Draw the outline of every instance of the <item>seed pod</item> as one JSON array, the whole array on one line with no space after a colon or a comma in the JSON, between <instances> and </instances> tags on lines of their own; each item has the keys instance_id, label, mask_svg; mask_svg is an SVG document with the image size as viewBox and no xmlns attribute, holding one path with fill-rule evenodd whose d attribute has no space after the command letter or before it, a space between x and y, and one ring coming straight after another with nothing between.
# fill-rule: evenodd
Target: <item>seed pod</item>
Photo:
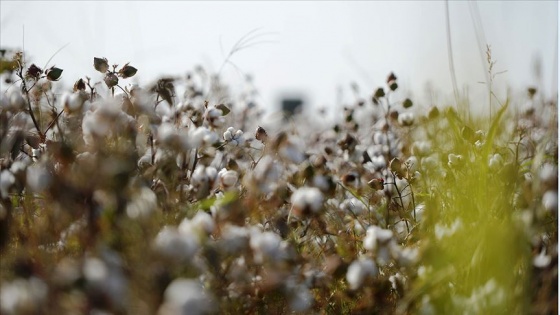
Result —
<instances>
[{"instance_id":1,"label":"seed pod","mask_svg":"<svg viewBox=\"0 0 560 315\"><path fill-rule=\"evenodd\" d=\"M255 137L256 139L260 141L264 144L268 139L268 136L264 128L258 126L256 130Z\"/></svg>"},{"instance_id":2,"label":"seed pod","mask_svg":"<svg viewBox=\"0 0 560 315\"><path fill-rule=\"evenodd\" d=\"M41 69L34 64L33 64L27 69L26 76L27 78L38 79L43 72L42 69Z\"/></svg>"},{"instance_id":3,"label":"seed pod","mask_svg":"<svg viewBox=\"0 0 560 315\"><path fill-rule=\"evenodd\" d=\"M98 71L102 73L106 73L108 71L109 67L108 60L105 58L100 58L94 57L94 68Z\"/></svg>"},{"instance_id":4,"label":"seed pod","mask_svg":"<svg viewBox=\"0 0 560 315\"><path fill-rule=\"evenodd\" d=\"M62 69L58 68L54 67L52 67L46 70L46 76L49 81L58 81L60 78L63 71Z\"/></svg>"},{"instance_id":5,"label":"seed pod","mask_svg":"<svg viewBox=\"0 0 560 315\"><path fill-rule=\"evenodd\" d=\"M112 88L118 84L118 76L113 73L107 73L104 79L104 81L109 88Z\"/></svg>"},{"instance_id":6,"label":"seed pod","mask_svg":"<svg viewBox=\"0 0 560 315\"><path fill-rule=\"evenodd\" d=\"M86 85L83 79L81 77L79 80L75 82L73 89L74 92L79 91L84 91L86 89Z\"/></svg>"},{"instance_id":7,"label":"seed pod","mask_svg":"<svg viewBox=\"0 0 560 315\"><path fill-rule=\"evenodd\" d=\"M384 186L384 179L380 178L374 178L368 182L368 186L373 189L378 190L383 190Z\"/></svg>"},{"instance_id":8,"label":"seed pod","mask_svg":"<svg viewBox=\"0 0 560 315\"><path fill-rule=\"evenodd\" d=\"M125 79L131 77L135 75L137 71L137 69L131 66L129 66L129 63L127 63L118 71L119 76Z\"/></svg>"}]
</instances>

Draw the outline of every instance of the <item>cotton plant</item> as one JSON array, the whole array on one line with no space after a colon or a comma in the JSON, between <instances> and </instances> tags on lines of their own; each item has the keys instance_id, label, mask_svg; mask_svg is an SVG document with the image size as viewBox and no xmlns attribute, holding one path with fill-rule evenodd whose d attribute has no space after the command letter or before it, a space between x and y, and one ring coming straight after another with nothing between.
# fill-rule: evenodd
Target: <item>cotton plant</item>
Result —
<instances>
[{"instance_id":1,"label":"cotton plant","mask_svg":"<svg viewBox=\"0 0 560 315\"><path fill-rule=\"evenodd\" d=\"M163 77L146 86L123 84L137 69L127 64L119 68L103 58L94 58L94 68L102 74L101 79L79 78L69 92L54 94L56 68L23 66L21 56L9 61L2 54L2 61L17 65L14 77L23 88L0 94L0 247L6 255L0 268L2 313L19 314L50 306L55 313L95 312L120 313L144 308L158 314L267 313L363 312L368 313L460 313L471 305L480 313L495 308L516 311L515 304L526 298L509 290L531 272L522 266L531 265L539 282L554 280L554 262L557 256L553 219L557 214L557 159L554 154L555 138L546 119L534 115L541 110L532 103L533 113L521 113L518 126L486 126L444 107L414 103L402 92L395 74L389 74L384 85L362 93L356 84L352 88L355 96L331 125L317 117L295 115L287 124L261 115L257 97L249 91L239 97L224 84L223 77L198 67L185 76ZM236 44L237 50L260 37L256 30ZM515 291L540 299L546 296L542 287L528 293L518 286ZM463 274L472 274L471 269L482 275L480 281L464 282ZM529 244L531 252L517 252L516 244ZM500 268L484 263L489 256L500 263ZM507 212L495 206L510 203ZM514 257L524 257L527 264L518 262ZM40 270L52 270L52 277ZM513 274L508 266L517 266Z\"/></svg>"}]
</instances>

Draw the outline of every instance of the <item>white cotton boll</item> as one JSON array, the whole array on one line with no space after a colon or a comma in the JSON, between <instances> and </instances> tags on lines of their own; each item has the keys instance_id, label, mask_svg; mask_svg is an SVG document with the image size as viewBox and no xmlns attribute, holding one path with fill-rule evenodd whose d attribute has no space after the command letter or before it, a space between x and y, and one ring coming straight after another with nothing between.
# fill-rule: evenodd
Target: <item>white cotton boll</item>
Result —
<instances>
[{"instance_id":1,"label":"white cotton boll","mask_svg":"<svg viewBox=\"0 0 560 315\"><path fill-rule=\"evenodd\" d=\"M540 179L544 184L553 185L557 182L558 172L557 166L549 163L545 163L542 167L539 173L539 177Z\"/></svg>"},{"instance_id":2,"label":"white cotton boll","mask_svg":"<svg viewBox=\"0 0 560 315\"><path fill-rule=\"evenodd\" d=\"M312 184L313 186L318 188L321 190L325 191L329 190L330 186L326 176L322 175L315 175L312 180Z\"/></svg>"},{"instance_id":3,"label":"white cotton boll","mask_svg":"<svg viewBox=\"0 0 560 315\"><path fill-rule=\"evenodd\" d=\"M11 188L15 183L16 179L13 173L8 170L3 170L0 174L0 198L3 199L7 199Z\"/></svg>"},{"instance_id":4,"label":"white cotton boll","mask_svg":"<svg viewBox=\"0 0 560 315\"><path fill-rule=\"evenodd\" d=\"M231 131L229 130L227 130L223 135L223 139L228 142L233 140L233 135Z\"/></svg>"},{"instance_id":5,"label":"white cotton boll","mask_svg":"<svg viewBox=\"0 0 560 315\"><path fill-rule=\"evenodd\" d=\"M234 138L239 138L243 136L243 131L239 130L237 130L234 135Z\"/></svg>"},{"instance_id":6,"label":"white cotton boll","mask_svg":"<svg viewBox=\"0 0 560 315\"><path fill-rule=\"evenodd\" d=\"M158 310L158 315L174 315L185 314L200 315L215 312L216 305L213 297L198 280L187 279L183 278L179 278L170 283L164 293L164 302Z\"/></svg>"},{"instance_id":7,"label":"white cotton boll","mask_svg":"<svg viewBox=\"0 0 560 315\"><path fill-rule=\"evenodd\" d=\"M14 175L18 176L19 174L23 174L30 163L30 162L29 158L28 160L20 160L13 162L10 168L10 170Z\"/></svg>"},{"instance_id":8,"label":"white cotton boll","mask_svg":"<svg viewBox=\"0 0 560 315\"><path fill-rule=\"evenodd\" d=\"M543 247L541 251L538 255L533 258L533 265L537 268L545 268L549 266L552 260L552 258L550 255L546 255L546 249Z\"/></svg>"},{"instance_id":9,"label":"white cotton boll","mask_svg":"<svg viewBox=\"0 0 560 315\"><path fill-rule=\"evenodd\" d=\"M92 283L99 284L105 280L108 277L109 271L105 263L100 258L91 257L86 259L84 263L83 270L84 275L87 281Z\"/></svg>"},{"instance_id":10,"label":"white cotton boll","mask_svg":"<svg viewBox=\"0 0 560 315\"><path fill-rule=\"evenodd\" d=\"M177 229L172 227L167 226L162 228L155 238L154 245L156 250L169 257L173 257L182 260L192 258L199 248L198 237L193 237L193 235L189 233L179 233Z\"/></svg>"},{"instance_id":11,"label":"white cotton boll","mask_svg":"<svg viewBox=\"0 0 560 315\"><path fill-rule=\"evenodd\" d=\"M387 135L384 133L380 131L376 131L378 132L375 132L373 137L374 141L375 144L379 144L386 145L387 143Z\"/></svg>"},{"instance_id":12,"label":"white cotton boll","mask_svg":"<svg viewBox=\"0 0 560 315\"><path fill-rule=\"evenodd\" d=\"M65 109L70 113L78 113L82 111L85 100L80 93L73 93L69 95L68 95L66 99L63 102Z\"/></svg>"},{"instance_id":13,"label":"white cotton boll","mask_svg":"<svg viewBox=\"0 0 560 315\"><path fill-rule=\"evenodd\" d=\"M411 248L407 247L399 251L398 259L399 265L405 267L409 267L417 263L419 259L419 252L418 248Z\"/></svg>"},{"instance_id":14,"label":"white cotton boll","mask_svg":"<svg viewBox=\"0 0 560 315\"><path fill-rule=\"evenodd\" d=\"M402 284L403 284L406 282L406 278L402 276L403 275L397 272L396 274L390 276L389 278L390 284L391 282L392 289L396 291L398 289L399 283Z\"/></svg>"},{"instance_id":15,"label":"white cotton boll","mask_svg":"<svg viewBox=\"0 0 560 315\"><path fill-rule=\"evenodd\" d=\"M219 141L219 137L218 136L215 132L209 131L204 135L203 139L203 143L207 145L211 145L216 143Z\"/></svg>"},{"instance_id":16,"label":"white cotton boll","mask_svg":"<svg viewBox=\"0 0 560 315\"><path fill-rule=\"evenodd\" d=\"M394 229L396 233L396 235L399 240L400 241L404 241L407 235L408 235L408 231L410 228L410 224L407 229L407 222L404 220L400 220L394 224Z\"/></svg>"},{"instance_id":17,"label":"white cotton boll","mask_svg":"<svg viewBox=\"0 0 560 315\"><path fill-rule=\"evenodd\" d=\"M295 210L300 212L304 212L309 211L313 213L318 213L322 209L323 197L322 193L318 188L312 187L302 187L297 190L292 194L291 198L291 202Z\"/></svg>"},{"instance_id":18,"label":"white cotton boll","mask_svg":"<svg viewBox=\"0 0 560 315\"><path fill-rule=\"evenodd\" d=\"M34 277L27 279L18 278L10 282L4 282L0 287L0 309L3 314L34 314L41 313L41 310L44 310L48 294L48 287L41 279Z\"/></svg>"},{"instance_id":19,"label":"white cotton boll","mask_svg":"<svg viewBox=\"0 0 560 315\"><path fill-rule=\"evenodd\" d=\"M176 138L177 137L177 133L173 125L169 123L162 123L159 127L157 131L157 139L163 144L169 144L173 142Z\"/></svg>"},{"instance_id":20,"label":"white cotton boll","mask_svg":"<svg viewBox=\"0 0 560 315\"><path fill-rule=\"evenodd\" d=\"M413 143L412 148L412 154L423 157L428 155L431 154L431 149L432 151L431 145L429 142L425 141L418 141Z\"/></svg>"},{"instance_id":21,"label":"white cotton boll","mask_svg":"<svg viewBox=\"0 0 560 315\"><path fill-rule=\"evenodd\" d=\"M414 114L411 112L405 112L399 114L398 119L399 124L403 126L411 126L414 122Z\"/></svg>"},{"instance_id":22,"label":"white cotton boll","mask_svg":"<svg viewBox=\"0 0 560 315\"><path fill-rule=\"evenodd\" d=\"M227 189L232 187L237 183L239 176L237 172L232 170L228 170L224 168L218 173L218 175L221 184L224 189Z\"/></svg>"},{"instance_id":23,"label":"white cotton boll","mask_svg":"<svg viewBox=\"0 0 560 315\"><path fill-rule=\"evenodd\" d=\"M151 189L147 187L141 187L133 196L132 200L127 204L126 211L127 214L130 218L135 219L141 217L146 217L153 213L157 208L157 197Z\"/></svg>"},{"instance_id":24,"label":"white cotton boll","mask_svg":"<svg viewBox=\"0 0 560 315\"><path fill-rule=\"evenodd\" d=\"M553 190L546 191L542 198L542 202L544 209L545 209L550 212L557 212L558 208L558 196L557 191Z\"/></svg>"},{"instance_id":25,"label":"white cotton boll","mask_svg":"<svg viewBox=\"0 0 560 315\"><path fill-rule=\"evenodd\" d=\"M347 281L351 290L355 290L361 287L367 278L375 277L378 273L378 268L372 260L368 258L360 258L352 262L348 268L346 276Z\"/></svg>"},{"instance_id":26,"label":"white cotton boll","mask_svg":"<svg viewBox=\"0 0 560 315\"><path fill-rule=\"evenodd\" d=\"M161 102L155 109L155 111L156 115L162 118L162 120L168 119L169 117L173 117L174 115L172 108L170 106L167 102Z\"/></svg>"},{"instance_id":27,"label":"white cotton boll","mask_svg":"<svg viewBox=\"0 0 560 315\"><path fill-rule=\"evenodd\" d=\"M267 260L273 261L277 261L281 260L285 256L281 246L282 242L281 238L278 234L271 232L263 232L251 231L251 235L249 243L250 246L253 251L255 263L260 264Z\"/></svg>"},{"instance_id":28,"label":"white cotton boll","mask_svg":"<svg viewBox=\"0 0 560 315\"><path fill-rule=\"evenodd\" d=\"M380 170L386 167L387 165L387 163L384 156L382 155L379 155L371 157L371 163L372 163L375 170Z\"/></svg>"},{"instance_id":29,"label":"white cotton boll","mask_svg":"<svg viewBox=\"0 0 560 315\"><path fill-rule=\"evenodd\" d=\"M308 310L313 304L314 300L313 296L307 287L303 285L297 285L290 289L290 293L289 305L291 310L295 312L304 312Z\"/></svg>"},{"instance_id":30,"label":"white cotton boll","mask_svg":"<svg viewBox=\"0 0 560 315\"><path fill-rule=\"evenodd\" d=\"M203 211L198 211L195 216L191 219L191 223L192 225L202 229L203 231L209 235L213 233L215 229L215 223L211 215Z\"/></svg>"},{"instance_id":31,"label":"white cotton boll","mask_svg":"<svg viewBox=\"0 0 560 315\"><path fill-rule=\"evenodd\" d=\"M218 175L217 169L211 166L209 166L205 168L205 173L207 178L212 181L216 179Z\"/></svg>"},{"instance_id":32,"label":"white cotton boll","mask_svg":"<svg viewBox=\"0 0 560 315\"><path fill-rule=\"evenodd\" d=\"M249 232L246 227L241 227L227 223L222 229L222 240L224 245L223 247L226 252L231 253L235 253L240 251L245 250L249 243Z\"/></svg>"},{"instance_id":33,"label":"white cotton boll","mask_svg":"<svg viewBox=\"0 0 560 315\"><path fill-rule=\"evenodd\" d=\"M50 185L51 181L51 176L47 170L43 165L35 164L27 168L27 174L26 178L27 186L30 190L32 192L40 193L44 190Z\"/></svg>"},{"instance_id":34,"label":"white cotton boll","mask_svg":"<svg viewBox=\"0 0 560 315\"><path fill-rule=\"evenodd\" d=\"M196 187L201 185L204 183L208 182L208 177L206 173L205 167L203 165L199 164L195 169L191 176L191 184Z\"/></svg>"},{"instance_id":35,"label":"white cotton boll","mask_svg":"<svg viewBox=\"0 0 560 315\"><path fill-rule=\"evenodd\" d=\"M365 249L371 251L375 251L380 245L385 244L392 239L393 235L392 231L388 229L383 229L375 225L368 227L363 243Z\"/></svg>"},{"instance_id":36,"label":"white cotton boll","mask_svg":"<svg viewBox=\"0 0 560 315\"><path fill-rule=\"evenodd\" d=\"M219 141L219 137L217 133L214 132L203 126L197 128L189 134L190 136L190 141L192 146L196 148L197 148L204 144L207 145L211 145Z\"/></svg>"}]
</instances>

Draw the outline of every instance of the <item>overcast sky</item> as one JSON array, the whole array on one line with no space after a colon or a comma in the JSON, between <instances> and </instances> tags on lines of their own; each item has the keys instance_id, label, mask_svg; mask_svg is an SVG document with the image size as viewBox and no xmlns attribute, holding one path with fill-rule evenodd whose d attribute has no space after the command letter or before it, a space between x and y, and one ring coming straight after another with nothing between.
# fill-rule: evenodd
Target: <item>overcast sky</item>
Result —
<instances>
[{"instance_id":1,"label":"overcast sky","mask_svg":"<svg viewBox=\"0 0 560 315\"><path fill-rule=\"evenodd\" d=\"M422 102L428 81L444 98L452 96L446 37L446 2L359 1L261 2L214 1L200 2L119 2L99 1L91 2L7 1L1 0L0 47L21 48L23 44L23 26L25 30L25 49L33 62L42 65L60 48L68 44L50 63L64 69L63 83L70 86L80 77L97 75L92 66L94 56L108 58L111 64L129 62L139 70L135 80L142 84L155 80L159 75L182 75L199 64L211 71L217 71L235 42L249 32L258 28L256 42L261 42L234 55L231 60L245 73L251 74L262 97L260 101L267 108L278 108L278 95L284 92L303 92L314 106L334 107L337 99L337 90L341 87L347 101L350 97L350 83L355 81L368 96L376 87L383 84L387 74L394 71L406 93ZM508 86L517 91L538 83L534 74L535 59L542 61L542 87L549 96L557 92L558 3L554 1L510 1L484 2L450 1L449 13L456 74L459 88L475 94L484 94L485 69L474 25L482 25L478 38L491 45L496 64L495 71L508 71L495 78L497 92L504 92ZM234 67L226 66L223 72L226 82L235 88L241 87L242 77Z\"/></svg>"}]
</instances>

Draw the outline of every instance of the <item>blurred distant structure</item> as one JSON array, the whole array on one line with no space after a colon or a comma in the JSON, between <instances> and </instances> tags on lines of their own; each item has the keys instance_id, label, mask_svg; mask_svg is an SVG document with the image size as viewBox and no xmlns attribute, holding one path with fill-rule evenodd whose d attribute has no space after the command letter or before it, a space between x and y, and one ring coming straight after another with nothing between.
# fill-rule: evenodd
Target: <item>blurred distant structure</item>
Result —
<instances>
[{"instance_id":1,"label":"blurred distant structure","mask_svg":"<svg viewBox=\"0 0 560 315\"><path fill-rule=\"evenodd\" d=\"M284 114L284 117L287 119L302 111L304 105L304 101L302 97L288 96L284 96L286 97L282 97L281 105L281 109Z\"/></svg>"}]
</instances>

